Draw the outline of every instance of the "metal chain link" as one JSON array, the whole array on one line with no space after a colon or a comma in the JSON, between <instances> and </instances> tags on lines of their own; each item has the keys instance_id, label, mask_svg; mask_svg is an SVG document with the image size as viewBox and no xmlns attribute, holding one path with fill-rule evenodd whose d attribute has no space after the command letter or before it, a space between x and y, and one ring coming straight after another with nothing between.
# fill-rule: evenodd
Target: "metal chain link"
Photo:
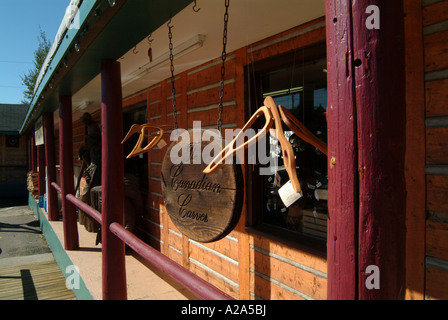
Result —
<instances>
[{"instance_id":1,"label":"metal chain link","mask_svg":"<svg viewBox=\"0 0 448 320\"><path fill-rule=\"evenodd\" d=\"M227 29L229 16L228 12L230 0L225 0L225 10L224 19L223 42L223 49L221 57L222 59L221 74L220 89L219 93L218 116L217 128L220 133L222 130L222 120L223 104L224 88L225 68L225 64L227 53L226 54L227 36Z\"/></svg>"},{"instance_id":2,"label":"metal chain link","mask_svg":"<svg viewBox=\"0 0 448 320\"><path fill-rule=\"evenodd\" d=\"M168 35L169 39L170 65L171 74L172 94L173 113L174 125L174 129L178 128L177 118L176 101L175 85L174 66L174 59L173 50L172 37L172 33L171 28L172 30L173 26L169 24L171 23L171 18L167 25L169 30Z\"/></svg>"}]
</instances>

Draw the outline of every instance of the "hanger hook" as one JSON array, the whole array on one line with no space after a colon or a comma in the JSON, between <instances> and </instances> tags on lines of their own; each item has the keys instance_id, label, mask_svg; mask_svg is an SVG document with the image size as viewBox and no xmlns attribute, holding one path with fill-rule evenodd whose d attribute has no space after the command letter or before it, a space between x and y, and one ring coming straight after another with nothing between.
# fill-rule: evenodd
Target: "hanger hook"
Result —
<instances>
[{"instance_id":1,"label":"hanger hook","mask_svg":"<svg viewBox=\"0 0 448 320\"><path fill-rule=\"evenodd\" d=\"M167 27L171 29L173 26L171 24L171 16L170 19L167 24Z\"/></svg>"},{"instance_id":2,"label":"hanger hook","mask_svg":"<svg viewBox=\"0 0 448 320\"><path fill-rule=\"evenodd\" d=\"M195 0L194 0L194 4L193 9L194 12L199 12L200 10L200 8L197 8L196 10L197 5L197 1Z\"/></svg>"},{"instance_id":3,"label":"hanger hook","mask_svg":"<svg viewBox=\"0 0 448 320\"><path fill-rule=\"evenodd\" d=\"M152 34L150 34L147 38L149 44L151 47L151 45L153 41L153 39L151 39Z\"/></svg>"},{"instance_id":4,"label":"hanger hook","mask_svg":"<svg viewBox=\"0 0 448 320\"><path fill-rule=\"evenodd\" d=\"M133 50L133 53L136 54L138 53L137 46L135 46Z\"/></svg>"}]
</instances>

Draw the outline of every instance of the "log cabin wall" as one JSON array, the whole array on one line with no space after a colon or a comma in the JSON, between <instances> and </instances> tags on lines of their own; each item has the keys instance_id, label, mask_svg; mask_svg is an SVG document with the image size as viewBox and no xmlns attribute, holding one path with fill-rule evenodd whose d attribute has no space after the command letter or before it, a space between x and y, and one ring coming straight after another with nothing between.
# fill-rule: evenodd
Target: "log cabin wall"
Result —
<instances>
[{"instance_id":1,"label":"log cabin wall","mask_svg":"<svg viewBox=\"0 0 448 320\"><path fill-rule=\"evenodd\" d=\"M27 158L26 157L27 153L26 146L26 136L20 136L16 135L10 136L1 134L0 137L0 144L1 142L0 153L1 165L10 166L15 166L13 165L21 166L25 166L27 162ZM13 181L20 180L21 179L17 179Z\"/></svg>"},{"instance_id":2,"label":"log cabin wall","mask_svg":"<svg viewBox=\"0 0 448 320\"><path fill-rule=\"evenodd\" d=\"M407 299L448 299L448 160L444 155L448 142L448 41L448 0L406 0L407 12L407 109L408 113L407 170L408 201L407 206ZM192 241L183 236L173 224L166 213L161 192L160 177L161 167L166 148L152 150L148 155L149 193L145 202L145 213L139 220L136 232L139 236L173 260L197 274L228 294L239 299L326 299L327 269L325 254L301 248L296 245L247 230L247 208L244 204L241 220L236 229L222 240L207 244ZM284 32L227 54L223 120L224 128L241 128L250 116L245 110L245 66L305 46L325 40L325 24L322 18ZM179 128L191 128L194 121L200 120L203 127L216 128L221 59L217 58L199 66L176 75L176 96ZM173 124L170 78L124 99L123 109L146 101L148 122L156 124ZM78 150L85 140L85 127L78 119L73 125L73 150L75 165L79 165ZM420 173L415 164L422 164L422 181L417 177ZM98 123L100 111L91 113ZM56 126L56 155L58 155L58 135ZM415 205L423 198L423 208ZM164 141L170 143L168 134Z\"/></svg>"},{"instance_id":3,"label":"log cabin wall","mask_svg":"<svg viewBox=\"0 0 448 320\"><path fill-rule=\"evenodd\" d=\"M84 123L83 123L81 119L78 119L73 122L73 155L75 168L77 166L81 167L81 161L79 160L79 156L78 152L80 147L86 144L86 127ZM100 127L101 123L101 114L100 110L95 110L97 111L89 112L94 120ZM58 133L56 133L56 139L58 139Z\"/></svg>"},{"instance_id":4,"label":"log cabin wall","mask_svg":"<svg viewBox=\"0 0 448 320\"><path fill-rule=\"evenodd\" d=\"M448 40L448 0L423 0L423 34L424 68L426 149L426 237L425 256L425 299L448 299L448 160L446 156L448 145Z\"/></svg>"},{"instance_id":5,"label":"log cabin wall","mask_svg":"<svg viewBox=\"0 0 448 320\"><path fill-rule=\"evenodd\" d=\"M75 183L81 168L82 162L79 158L79 150L81 146L85 145L86 132L86 128L84 124L81 119L73 120L72 128L73 140L73 152L74 174L74 179ZM54 134L55 144L54 148L55 148L56 161L56 165L59 166L59 130L56 124ZM98 125L101 125L101 120L100 118L101 114L100 110L96 110L90 113L93 120L97 122ZM85 186L85 181L83 178L80 185L81 187ZM59 185L59 168L57 174L57 182Z\"/></svg>"},{"instance_id":6,"label":"log cabin wall","mask_svg":"<svg viewBox=\"0 0 448 320\"><path fill-rule=\"evenodd\" d=\"M26 186L23 182L27 179L26 175L27 169L27 140L26 136L12 135L0 134L0 188L3 192L0 197L12 197L23 196L23 194L26 190ZM23 190L15 186L20 186L23 184Z\"/></svg>"},{"instance_id":7,"label":"log cabin wall","mask_svg":"<svg viewBox=\"0 0 448 320\"><path fill-rule=\"evenodd\" d=\"M327 291L327 280L326 276L327 268L325 257L327 253L311 250L310 248L300 247L301 242L289 243L262 233L253 232L249 235L250 251L250 294L251 298L271 299L275 300L288 299L326 299ZM247 65L289 52L298 48L306 47L326 40L325 19L321 18L291 30L286 31L277 35L248 46L247 51Z\"/></svg>"},{"instance_id":8,"label":"log cabin wall","mask_svg":"<svg viewBox=\"0 0 448 320\"><path fill-rule=\"evenodd\" d=\"M161 187L161 168L166 149L156 149L148 153L149 190L146 202L146 212L137 224L137 233L147 242L173 260L187 268L225 292L238 299L326 299L326 266L325 253L316 254L304 249L265 237L256 233L249 233L246 229L247 214L246 205L243 206L242 216L236 229L223 239L212 243L198 243L183 236L170 220L165 210ZM245 68L248 64L315 43L325 41L325 22L322 18L227 54L224 95L223 128L241 128L250 115L245 114ZM217 58L199 66L176 75L175 84L178 128L191 129L194 121L201 121L202 128L217 128L221 58ZM148 122L158 125L173 124L172 94L171 79L166 80L124 99L123 108L131 106L146 100L148 113ZM169 135L165 135L164 140L169 144Z\"/></svg>"},{"instance_id":9,"label":"log cabin wall","mask_svg":"<svg viewBox=\"0 0 448 320\"><path fill-rule=\"evenodd\" d=\"M80 119L73 122L73 157L74 165L75 167L79 167L81 166L81 162L79 159L79 148L84 145L85 145L85 126ZM98 123L99 123L100 119L97 119Z\"/></svg>"}]
</instances>

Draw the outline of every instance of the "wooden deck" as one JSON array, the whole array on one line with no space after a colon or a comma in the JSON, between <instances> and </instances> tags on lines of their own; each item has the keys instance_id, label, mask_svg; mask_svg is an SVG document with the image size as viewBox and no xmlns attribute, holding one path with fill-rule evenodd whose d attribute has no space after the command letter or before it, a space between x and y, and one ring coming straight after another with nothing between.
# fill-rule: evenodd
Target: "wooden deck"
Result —
<instances>
[{"instance_id":1,"label":"wooden deck","mask_svg":"<svg viewBox=\"0 0 448 320\"><path fill-rule=\"evenodd\" d=\"M4 267L0 267L0 300L77 300L72 290L66 288L64 277L54 260L52 261L46 261L23 265Z\"/></svg>"}]
</instances>

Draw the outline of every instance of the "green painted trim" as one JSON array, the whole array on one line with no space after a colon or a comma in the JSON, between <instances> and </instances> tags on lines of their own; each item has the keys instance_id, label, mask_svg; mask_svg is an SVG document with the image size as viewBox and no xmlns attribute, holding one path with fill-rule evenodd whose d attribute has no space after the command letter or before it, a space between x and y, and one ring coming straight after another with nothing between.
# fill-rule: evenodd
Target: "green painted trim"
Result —
<instances>
[{"instance_id":1,"label":"green painted trim","mask_svg":"<svg viewBox=\"0 0 448 320\"><path fill-rule=\"evenodd\" d=\"M67 53L82 29L81 28L68 28L51 61L46 72L40 82L31 102L27 113L21 127L20 132L22 134L30 119L34 113L36 113L39 99L54 73ZM83 1L79 7L78 12L80 24L80 27L85 23L87 19L92 13L100 0L93 1ZM42 113L42 109L35 117L37 118Z\"/></svg>"},{"instance_id":2,"label":"green painted trim","mask_svg":"<svg viewBox=\"0 0 448 320\"><path fill-rule=\"evenodd\" d=\"M59 105L58 96L72 96L99 74L101 70L101 61L108 60L117 60L155 30L167 22L179 12L193 2L192 0L167 0L163 1L153 0L126 0L117 1L116 10L110 20L102 20L102 16L107 17L104 12L111 9L107 0L93 0L89 1L82 1L79 10L80 29L68 29L62 41L57 49L45 74L40 82L29 109L20 129L20 134L24 134L28 131L33 130L33 124L44 112L55 112ZM46 91L52 78L57 75L66 58L69 63L67 73L56 83L52 83L53 89ZM82 41L90 33L96 37L88 45ZM74 43L79 40L80 45L83 50L78 54L74 48ZM46 97L40 101L42 94ZM103 12L97 16L95 12Z\"/></svg>"},{"instance_id":3,"label":"green painted trim","mask_svg":"<svg viewBox=\"0 0 448 320\"><path fill-rule=\"evenodd\" d=\"M29 206L38 220L39 220L41 229L52 252L56 262L63 275L67 278L67 276L71 276L74 274L71 272L68 274L65 272L68 266L74 265L70 258L67 254L63 246L54 231L46 216L39 207L37 201L29 193ZM78 289L72 289L75 295L78 300L94 300L94 299L84 282L81 276L78 273L80 281L80 285Z\"/></svg>"}]
</instances>

